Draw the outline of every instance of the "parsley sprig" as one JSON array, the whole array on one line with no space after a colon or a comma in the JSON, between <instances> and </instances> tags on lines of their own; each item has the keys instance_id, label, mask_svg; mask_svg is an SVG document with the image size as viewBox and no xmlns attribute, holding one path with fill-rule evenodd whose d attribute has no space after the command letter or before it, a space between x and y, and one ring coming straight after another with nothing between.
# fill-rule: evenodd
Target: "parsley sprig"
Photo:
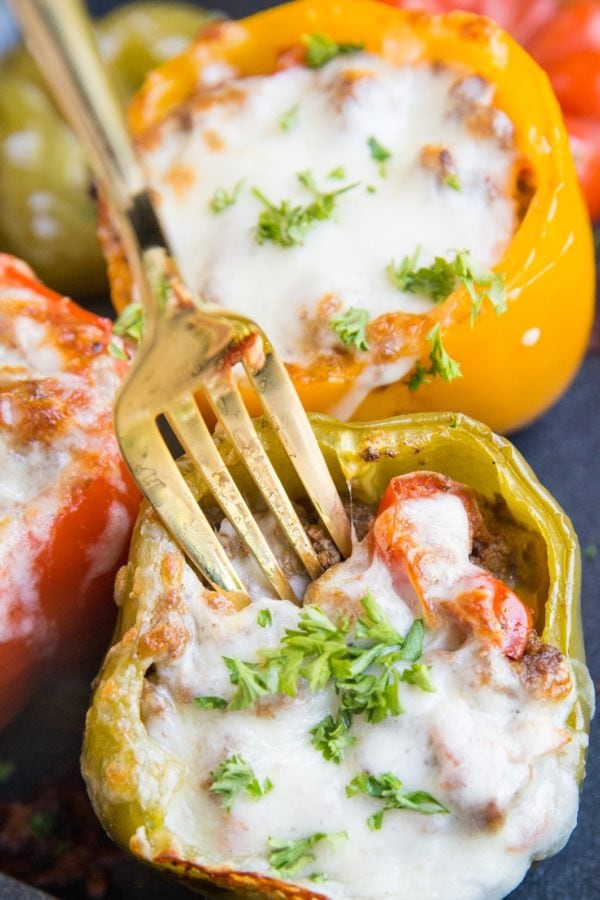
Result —
<instances>
[{"instance_id":1,"label":"parsley sprig","mask_svg":"<svg viewBox=\"0 0 600 900\"><path fill-rule=\"evenodd\" d=\"M252 799L257 800L266 795L273 787L272 782L268 778L261 784L248 762L239 755L233 755L220 764L210 775L212 780L209 790L220 796L223 807L228 811L232 808L234 802L240 794L247 793Z\"/></svg>"},{"instance_id":2,"label":"parsley sprig","mask_svg":"<svg viewBox=\"0 0 600 900\"><path fill-rule=\"evenodd\" d=\"M251 191L265 207L259 216L257 225L254 232L256 241L260 244L270 241L282 247L288 247L303 244L307 233L317 222L331 218L336 205L338 196L355 188L357 183L344 186L334 191L322 192L318 190L313 175L309 170L297 174L298 179L303 186L313 194L313 201L307 205L294 205L288 200L281 200L278 206L273 203L256 186Z\"/></svg>"},{"instance_id":3,"label":"parsley sprig","mask_svg":"<svg viewBox=\"0 0 600 900\"><path fill-rule=\"evenodd\" d=\"M294 128L298 121L300 104L296 103L282 114L280 116L278 120L279 128L283 131L287 132Z\"/></svg>"},{"instance_id":4,"label":"parsley sprig","mask_svg":"<svg viewBox=\"0 0 600 900\"><path fill-rule=\"evenodd\" d=\"M413 791L407 792L402 789L402 781L390 772L379 775L372 775L366 772L361 772L346 786L346 793L348 797L362 794L385 801L383 807L367 820L368 827L372 830L380 830L384 816L387 811L395 809L406 809L428 815L439 814L448 814L449 810L428 792L424 791Z\"/></svg>"},{"instance_id":5,"label":"parsley sprig","mask_svg":"<svg viewBox=\"0 0 600 900\"><path fill-rule=\"evenodd\" d=\"M353 346L362 351L368 351L369 345L366 336L366 327L370 319L370 313L366 310L354 307L351 307L345 312L331 318L330 323L331 328L337 333L342 343L348 346Z\"/></svg>"},{"instance_id":6,"label":"parsley sprig","mask_svg":"<svg viewBox=\"0 0 600 900\"><path fill-rule=\"evenodd\" d=\"M259 610L257 617L257 623L260 627L265 628L269 627L273 624L271 611L267 608L263 608Z\"/></svg>"},{"instance_id":7,"label":"parsley sprig","mask_svg":"<svg viewBox=\"0 0 600 900\"><path fill-rule=\"evenodd\" d=\"M379 172L382 177L385 177L386 173L386 164L392 155L390 151L386 148L373 136L368 138L367 143L373 160L379 163Z\"/></svg>"},{"instance_id":8,"label":"parsley sprig","mask_svg":"<svg viewBox=\"0 0 600 900\"><path fill-rule=\"evenodd\" d=\"M303 35L302 41L306 49L305 58L305 63L307 67L315 69L322 67L338 56L351 54L359 52L364 48L364 43L339 43L335 41L328 35L323 33L318 32Z\"/></svg>"},{"instance_id":9,"label":"parsley sprig","mask_svg":"<svg viewBox=\"0 0 600 900\"><path fill-rule=\"evenodd\" d=\"M315 861L316 855L312 852L314 847L319 843L326 840L335 848L348 838L346 831L333 834L318 832L304 839L292 840L284 840L268 837L268 843L270 848L269 861L271 867L285 877L297 875L303 869Z\"/></svg>"},{"instance_id":10,"label":"parsley sprig","mask_svg":"<svg viewBox=\"0 0 600 900\"><path fill-rule=\"evenodd\" d=\"M473 261L469 250L456 251L454 260L447 260L443 257L436 257L431 265L417 268L420 247L410 256L405 256L397 267L392 261L387 269L391 281L399 290L424 296L438 303L442 302L462 284L467 290L471 300L471 325L480 313L482 301L487 298L499 316L507 310L504 275L486 269Z\"/></svg>"},{"instance_id":11,"label":"parsley sprig","mask_svg":"<svg viewBox=\"0 0 600 900\"><path fill-rule=\"evenodd\" d=\"M427 334L425 339L430 343L431 349L429 355L429 367L424 366L421 362L417 362L413 373L408 380L408 386L411 391L416 391L421 385L430 381L432 377L439 376L445 381L449 382L462 376L460 364L447 353L444 345L439 321L437 322Z\"/></svg>"},{"instance_id":12,"label":"parsley sprig","mask_svg":"<svg viewBox=\"0 0 600 900\"><path fill-rule=\"evenodd\" d=\"M235 204L237 200L243 184L243 178L235 184L233 188L229 191L223 187L218 187L209 202L209 206L213 213L218 214Z\"/></svg>"},{"instance_id":13,"label":"parsley sprig","mask_svg":"<svg viewBox=\"0 0 600 900\"><path fill-rule=\"evenodd\" d=\"M122 337L129 338L137 343L141 342L143 336L145 324L145 320L143 308L141 303L135 302L127 305L114 322L112 332L113 337L109 343L107 348L110 355L119 359L128 359L123 347Z\"/></svg>"},{"instance_id":14,"label":"parsley sprig","mask_svg":"<svg viewBox=\"0 0 600 900\"><path fill-rule=\"evenodd\" d=\"M369 592L360 600L364 613L353 626L346 617L334 624L318 606L308 605L300 614L297 629L287 629L279 646L259 651L260 662L247 662L223 656L236 692L227 705L228 709L243 710L269 694L282 693L295 698L303 681L312 694L332 683L339 700L336 715L328 715L311 729L312 743L327 759L339 764L345 751L355 740L350 731L354 715L363 715L368 722L377 723L389 716L397 716L403 711L399 696L399 683L404 682L426 691L436 690L429 677L429 667L419 663L423 647L424 627L421 619L415 620L405 636L396 631ZM219 698L195 698L196 704L204 708L223 708L224 701ZM411 663L401 668L399 663Z\"/></svg>"}]
</instances>

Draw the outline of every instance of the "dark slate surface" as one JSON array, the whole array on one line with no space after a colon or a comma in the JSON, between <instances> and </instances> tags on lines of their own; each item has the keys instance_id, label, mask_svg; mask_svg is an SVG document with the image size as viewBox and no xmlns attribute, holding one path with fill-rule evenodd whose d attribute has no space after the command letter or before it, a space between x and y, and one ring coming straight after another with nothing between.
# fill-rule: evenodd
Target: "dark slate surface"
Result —
<instances>
[{"instance_id":1,"label":"dark slate surface","mask_svg":"<svg viewBox=\"0 0 600 900\"><path fill-rule=\"evenodd\" d=\"M600 600L598 586L600 582L600 342L596 341L571 389L558 405L539 422L513 437L515 443L535 470L543 484L552 492L572 519L584 550L583 569L583 611L589 668L595 684L600 684ZM18 769L10 783L0 790L0 796L26 792L60 761L77 753L87 694L86 682L57 684L51 693L38 698L0 737L0 758L18 759ZM600 897L600 828L596 828L596 815L600 807L600 755L598 751L599 727L597 721L592 727L588 772L584 785L578 826L567 847L555 857L539 864L511 896L511 900L590 900ZM115 886L107 900L183 900L191 895L186 890L166 881L136 864L125 860L116 873ZM0 875L0 900L34 900L41 895ZM223 1L218 6L231 15L240 15L273 5L268 2ZM108 0L89 0L93 13L100 13L116 5Z\"/></svg>"}]
</instances>

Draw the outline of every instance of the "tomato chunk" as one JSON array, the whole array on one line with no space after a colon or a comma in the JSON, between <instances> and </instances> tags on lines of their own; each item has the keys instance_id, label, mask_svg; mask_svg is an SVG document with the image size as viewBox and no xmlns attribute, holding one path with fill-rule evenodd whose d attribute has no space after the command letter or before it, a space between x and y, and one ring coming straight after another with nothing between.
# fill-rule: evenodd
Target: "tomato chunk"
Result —
<instances>
[{"instance_id":1,"label":"tomato chunk","mask_svg":"<svg viewBox=\"0 0 600 900\"><path fill-rule=\"evenodd\" d=\"M438 624L441 618L450 618L486 642L496 644L506 656L517 660L523 655L532 625L532 613L512 590L486 570L474 565L469 558L474 534L484 524L473 494L460 484L436 472L417 472L392 479L382 498L372 532L374 552L386 562L392 572L397 589L408 601L412 597L417 609L431 626Z\"/></svg>"}]
</instances>

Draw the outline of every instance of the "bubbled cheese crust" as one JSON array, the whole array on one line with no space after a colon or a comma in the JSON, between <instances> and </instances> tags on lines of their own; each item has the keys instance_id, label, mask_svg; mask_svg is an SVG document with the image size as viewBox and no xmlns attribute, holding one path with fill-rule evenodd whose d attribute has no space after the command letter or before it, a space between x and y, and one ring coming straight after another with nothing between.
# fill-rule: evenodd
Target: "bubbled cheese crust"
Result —
<instances>
[{"instance_id":1,"label":"bubbled cheese crust","mask_svg":"<svg viewBox=\"0 0 600 900\"><path fill-rule=\"evenodd\" d=\"M50 603L60 603L76 617L85 614L80 607L86 588L117 565L131 527L133 491L123 476L122 463L112 429L112 402L124 371L124 364L113 359L107 352L112 323L84 311L40 285L26 265L0 255L0 526L0 651L18 640L36 648L42 660L52 654L60 638L43 604L42 572L53 563L48 558L59 523L102 478L112 499L107 509L97 513L106 517L93 545L81 544L81 567L85 574L80 595L51 598Z\"/></svg>"},{"instance_id":2,"label":"bubbled cheese crust","mask_svg":"<svg viewBox=\"0 0 600 900\"><path fill-rule=\"evenodd\" d=\"M401 685L402 714L371 725L356 717L351 728L357 740L338 765L326 760L310 741L310 729L337 706L332 687L312 694L302 687L296 698L273 695L244 710L200 710L192 701L197 695L231 698L234 692L223 657L257 660L260 649L277 647L286 629L297 627L299 611L290 604L269 598L256 579L251 604L239 611L217 594L205 590L152 518L141 525L142 548L129 575L130 603L144 602L135 630L124 635L122 648L153 665L141 697L142 726L148 730L153 759L133 762L129 755L109 762L115 802L124 782L138 779L146 797L158 790L164 823L159 854L141 827L131 838L132 850L156 861L180 861L210 874L222 886L254 886L260 894L361 900L410 896L454 900L489 900L505 896L523 877L531 861L558 851L575 825L578 796L575 767L582 741L567 725L574 698L572 691L558 701L530 690L520 666L450 621L426 630L422 662L429 666L435 692L427 693L412 685ZM401 596L388 568L372 552L368 537L346 562L335 567L311 587L306 601L320 605L332 619L342 609L351 616L365 592L371 592L394 627L403 635L415 617L412 598ZM396 773L407 790L427 790L448 808L451 814L427 816L402 809L387 813L381 831L370 830L366 821L381 805L367 796L347 797L345 787L360 771ZM346 831L348 839L334 848L325 841L314 847L315 861L281 885L268 860L268 837L295 840L316 833ZM210 789L215 768L234 753L248 761L260 782L270 777L273 790L257 802L241 794L228 813ZM456 497L440 503L412 503L415 521L438 540L450 533L455 553L470 567L467 516ZM247 580L252 570L226 529L225 542ZM260 609L269 609L273 624L265 629L256 626ZM107 785L91 784L95 798L106 796ZM307 876L325 872L328 880L317 885ZM110 679L102 690L109 697Z\"/></svg>"},{"instance_id":3,"label":"bubbled cheese crust","mask_svg":"<svg viewBox=\"0 0 600 900\"><path fill-rule=\"evenodd\" d=\"M371 319L386 315L407 314L393 342L371 328L373 382L382 384L401 378L417 359L408 346L412 318L431 309L431 299L397 289L386 268L420 248L419 265L429 266L437 255L452 260L454 251L468 249L479 266L491 267L500 259L518 222L514 194L517 162L511 123L493 104L493 87L457 67L426 65L396 67L378 56L360 53L340 58L315 71L300 65L271 75L226 80L222 85L203 91L143 137L139 148L162 218L187 284L208 300L257 320L286 361L307 368L318 354L347 354L330 325L331 318L353 307L367 310ZM332 216L316 222L299 242L290 247L256 240L257 223L264 206L256 190L276 206L285 200L291 208L309 204L313 196L297 176L308 170L322 193L351 188L337 196ZM233 201L216 212L213 204L223 190ZM378 157L378 144L388 155L382 163Z\"/></svg>"}]
</instances>

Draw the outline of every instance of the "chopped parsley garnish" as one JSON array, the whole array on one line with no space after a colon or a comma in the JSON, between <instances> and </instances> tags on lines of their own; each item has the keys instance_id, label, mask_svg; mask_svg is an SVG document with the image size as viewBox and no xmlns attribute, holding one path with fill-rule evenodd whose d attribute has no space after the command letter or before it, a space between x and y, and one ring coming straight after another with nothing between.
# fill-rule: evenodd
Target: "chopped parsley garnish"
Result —
<instances>
[{"instance_id":1,"label":"chopped parsley garnish","mask_svg":"<svg viewBox=\"0 0 600 900\"><path fill-rule=\"evenodd\" d=\"M349 733L352 721L349 713L341 713L336 720L329 714L309 731L312 736L312 743L322 754L325 759L339 764L346 749L356 742L356 738Z\"/></svg>"},{"instance_id":2,"label":"chopped parsley garnish","mask_svg":"<svg viewBox=\"0 0 600 900\"><path fill-rule=\"evenodd\" d=\"M348 346L353 346L360 350L365 351L369 349L369 345L366 338L366 327L370 318L370 313L366 310L354 307L350 307L347 311L330 319L330 324L332 328L338 335L342 343Z\"/></svg>"},{"instance_id":3,"label":"chopped parsley garnish","mask_svg":"<svg viewBox=\"0 0 600 900\"><path fill-rule=\"evenodd\" d=\"M229 709L242 709L246 708L262 697L268 694L269 690L261 673L258 664L247 663L235 658L222 657L228 669L231 683L237 686L237 690L228 705Z\"/></svg>"},{"instance_id":4,"label":"chopped parsley garnish","mask_svg":"<svg viewBox=\"0 0 600 900\"><path fill-rule=\"evenodd\" d=\"M260 651L261 662L253 663L222 657L229 670L231 682L238 688L227 708L243 710L267 694L282 693L292 697L297 695L300 679L304 680L310 692L314 693L332 683L339 699L338 714L327 716L311 729L312 743L326 759L337 763L354 740L350 732L353 715L364 715L368 722L375 723L403 712L399 697L400 682L406 682L427 691L435 690L428 676L428 667L416 663L422 654L424 627L420 619L414 621L406 635L402 636L395 630L371 595L367 594L360 600L364 613L353 626L344 617L335 625L319 607L311 605L301 610L297 630L287 629L280 645ZM401 669L396 665L401 662L412 664Z\"/></svg>"},{"instance_id":5,"label":"chopped parsley garnish","mask_svg":"<svg viewBox=\"0 0 600 900\"><path fill-rule=\"evenodd\" d=\"M370 136L367 142L373 160L379 163L379 171L382 178L386 173L386 162L391 158L391 152L377 141L376 137Z\"/></svg>"},{"instance_id":6,"label":"chopped parsley garnish","mask_svg":"<svg viewBox=\"0 0 600 900\"><path fill-rule=\"evenodd\" d=\"M585 559L587 560L591 560L595 559L598 555L598 547L594 544L590 544L584 547L582 552ZM0 778L1 781L1 775Z\"/></svg>"},{"instance_id":7,"label":"chopped parsley garnish","mask_svg":"<svg viewBox=\"0 0 600 900\"><path fill-rule=\"evenodd\" d=\"M320 872L316 872L309 876L309 880L315 883L324 883L328 880L328 876L324 873Z\"/></svg>"},{"instance_id":8,"label":"chopped parsley garnish","mask_svg":"<svg viewBox=\"0 0 600 900\"><path fill-rule=\"evenodd\" d=\"M216 770L210 773L212 780L210 791L220 796L223 807L229 811L237 797L243 793L247 793L252 799L257 800L266 795L273 787L272 782L267 777L261 786L248 762L238 755L233 755L218 766Z\"/></svg>"},{"instance_id":9,"label":"chopped parsley garnish","mask_svg":"<svg viewBox=\"0 0 600 900\"><path fill-rule=\"evenodd\" d=\"M420 251L418 247L413 256L405 256L397 267L391 262L387 269L390 279L399 290L422 295L438 303L442 302L461 285L466 288L471 299L471 325L478 316L483 299L488 298L498 315L506 311L506 301L504 275L490 271L476 264L472 259L468 250L456 252L454 260L449 261L442 257L436 257L430 266L416 268Z\"/></svg>"},{"instance_id":10,"label":"chopped parsley garnish","mask_svg":"<svg viewBox=\"0 0 600 900\"><path fill-rule=\"evenodd\" d=\"M310 171L298 173L297 178L303 186L313 194L313 202L305 206L300 205L294 206L287 200L282 200L278 206L274 204L257 188L253 188L253 193L265 208L260 214L255 231L256 241L260 244L270 241L283 247L287 247L303 244L306 235L315 222L330 219L334 210L338 196L356 187L356 184L351 184L330 192L322 192L317 189L314 179Z\"/></svg>"},{"instance_id":11,"label":"chopped parsley garnish","mask_svg":"<svg viewBox=\"0 0 600 900\"><path fill-rule=\"evenodd\" d=\"M302 41L306 48L305 59L305 65L310 68L321 68L335 58L342 55L347 55L359 52L364 48L364 43L338 43L329 36L323 33L303 34Z\"/></svg>"},{"instance_id":12,"label":"chopped parsley garnish","mask_svg":"<svg viewBox=\"0 0 600 900\"><path fill-rule=\"evenodd\" d=\"M429 382L432 377L438 376L448 383L462 375L459 363L449 356L444 346L439 321L432 328L426 336L426 340L431 344L431 350L429 356L430 365L428 368L418 362L413 373L408 380L409 389L414 392L423 384Z\"/></svg>"},{"instance_id":13,"label":"chopped parsley garnish","mask_svg":"<svg viewBox=\"0 0 600 900\"><path fill-rule=\"evenodd\" d=\"M289 131L297 124L300 104L296 103L279 117L278 122L280 129L284 131Z\"/></svg>"},{"instance_id":14,"label":"chopped parsley garnish","mask_svg":"<svg viewBox=\"0 0 600 900\"><path fill-rule=\"evenodd\" d=\"M263 608L258 612L257 619L257 623L260 627L264 628L268 627L272 625L272 616L271 611L267 608Z\"/></svg>"},{"instance_id":15,"label":"chopped parsley garnish","mask_svg":"<svg viewBox=\"0 0 600 900\"><path fill-rule=\"evenodd\" d=\"M226 699L214 696L196 696L193 701L195 705L202 709L225 709L228 705Z\"/></svg>"},{"instance_id":16,"label":"chopped parsley garnish","mask_svg":"<svg viewBox=\"0 0 600 900\"><path fill-rule=\"evenodd\" d=\"M334 848L347 839L347 832L342 832L331 834L319 832L304 839L294 840L282 840L269 837L268 842L270 848L269 861L271 867L285 877L296 875L314 861L316 857L312 850L320 842L326 840L331 843Z\"/></svg>"},{"instance_id":17,"label":"chopped parsley garnish","mask_svg":"<svg viewBox=\"0 0 600 900\"><path fill-rule=\"evenodd\" d=\"M406 809L428 815L449 813L449 810L426 791L417 791L407 792L402 790L402 781L390 772L375 776L363 771L351 781L346 788L346 793L348 797L362 794L385 801L383 807L366 821L370 830L380 830L385 812L395 809Z\"/></svg>"},{"instance_id":18,"label":"chopped parsley garnish","mask_svg":"<svg viewBox=\"0 0 600 900\"><path fill-rule=\"evenodd\" d=\"M117 358L126 360L128 358L123 348L122 340L115 341L114 337L121 339L125 337L129 338L137 343L141 342L144 332L145 320L143 308L141 303L136 302L128 304L114 322L112 331L113 337L107 348L110 355Z\"/></svg>"},{"instance_id":19,"label":"chopped parsley garnish","mask_svg":"<svg viewBox=\"0 0 600 900\"><path fill-rule=\"evenodd\" d=\"M460 180L456 174L450 174L444 178L444 185L458 192L462 191L461 190L461 185Z\"/></svg>"},{"instance_id":20,"label":"chopped parsley garnish","mask_svg":"<svg viewBox=\"0 0 600 900\"><path fill-rule=\"evenodd\" d=\"M329 178L338 180L342 180L346 178L346 174L344 166L338 166L330 171L328 174Z\"/></svg>"},{"instance_id":21,"label":"chopped parsley garnish","mask_svg":"<svg viewBox=\"0 0 600 900\"><path fill-rule=\"evenodd\" d=\"M219 214L228 208L234 205L237 200L243 183L243 179L236 183L231 192L222 187L217 188L209 203L209 207L215 214Z\"/></svg>"}]
</instances>

